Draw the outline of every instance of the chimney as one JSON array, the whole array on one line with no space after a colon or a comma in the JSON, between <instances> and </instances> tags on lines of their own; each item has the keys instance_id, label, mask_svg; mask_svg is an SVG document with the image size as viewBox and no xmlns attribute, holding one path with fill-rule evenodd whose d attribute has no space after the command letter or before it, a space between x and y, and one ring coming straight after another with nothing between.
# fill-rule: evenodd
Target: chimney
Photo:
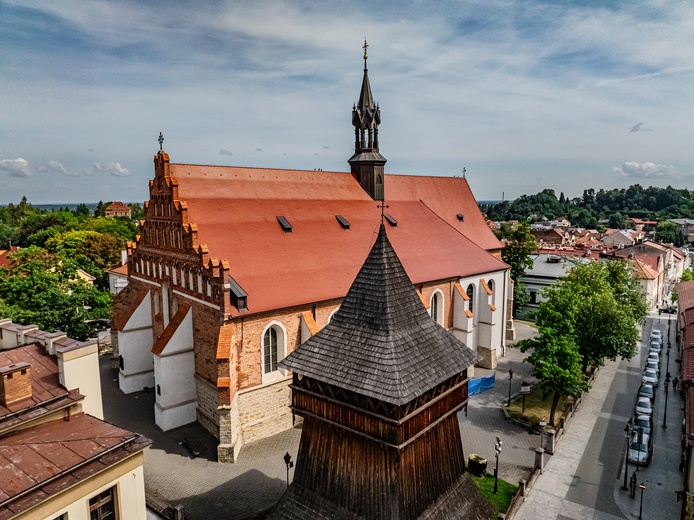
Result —
<instances>
[{"instance_id":1,"label":"chimney","mask_svg":"<svg viewBox=\"0 0 694 520\"><path fill-rule=\"evenodd\" d=\"M5 406L24 399L32 397L32 390L30 369L30 365L25 362L20 362L5 366L0 367L0 404Z\"/></svg>"}]
</instances>

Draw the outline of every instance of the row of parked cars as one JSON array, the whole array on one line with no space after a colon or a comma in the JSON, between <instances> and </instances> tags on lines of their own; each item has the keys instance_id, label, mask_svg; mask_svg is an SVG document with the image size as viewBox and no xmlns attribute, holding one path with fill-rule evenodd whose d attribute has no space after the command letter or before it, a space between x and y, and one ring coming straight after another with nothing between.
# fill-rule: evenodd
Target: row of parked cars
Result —
<instances>
[{"instance_id":1,"label":"row of parked cars","mask_svg":"<svg viewBox=\"0 0 694 520\"><path fill-rule=\"evenodd\" d=\"M663 344L663 338L661 330L653 330L650 337L649 350L642 377L642 383L639 389L635 410L635 417L632 427L632 436L629 447L628 460L633 463L644 464L650 463L653 443L652 436L655 390L659 386L660 370L660 356Z\"/></svg>"}]
</instances>

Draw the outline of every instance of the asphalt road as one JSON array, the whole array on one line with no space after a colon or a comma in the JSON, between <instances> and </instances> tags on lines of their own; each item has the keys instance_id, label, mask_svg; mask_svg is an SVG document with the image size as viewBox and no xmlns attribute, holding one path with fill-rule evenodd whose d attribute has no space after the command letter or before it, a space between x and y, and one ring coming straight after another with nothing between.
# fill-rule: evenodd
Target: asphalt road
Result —
<instances>
[{"instance_id":1,"label":"asphalt road","mask_svg":"<svg viewBox=\"0 0 694 520\"><path fill-rule=\"evenodd\" d=\"M626 445L624 429L628 420L632 416L638 390L641 383L641 374L648 352L648 340L653 327L663 330L665 348L667 344L667 322L664 317L659 324L658 318L648 318L643 328L643 336L645 340L636 356L630 360L622 360L620 364L589 440L588 447L584 452L566 498L571 501L617 517L626 518L614 500L615 484L621 484ZM654 424L654 451L651 465L665 464L665 457L658 458L659 435L664 403L664 382L666 370L666 347L661 356L661 368L660 385L656 390ZM671 372L675 372L673 367L676 356L676 347L673 343L675 355L671 352L670 367ZM634 465L629 465L629 476L636 469Z\"/></svg>"}]
</instances>

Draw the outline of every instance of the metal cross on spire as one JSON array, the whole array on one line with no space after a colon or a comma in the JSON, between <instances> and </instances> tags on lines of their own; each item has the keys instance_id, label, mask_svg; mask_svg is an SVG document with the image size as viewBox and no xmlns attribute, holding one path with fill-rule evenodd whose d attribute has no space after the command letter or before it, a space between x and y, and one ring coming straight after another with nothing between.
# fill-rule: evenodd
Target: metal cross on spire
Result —
<instances>
[{"instance_id":1,"label":"metal cross on spire","mask_svg":"<svg viewBox=\"0 0 694 520\"><path fill-rule=\"evenodd\" d=\"M364 44L362 47L364 49L364 53L363 57L365 61L365 70L366 68L366 64L368 57L367 50L369 45L368 44L366 39L365 37Z\"/></svg>"},{"instance_id":2,"label":"metal cross on spire","mask_svg":"<svg viewBox=\"0 0 694 520\"><path fill-rule=\"evenodd\" d=\"M466 170L465 166L462 170L463 178L465 178L466 174Z\"/></svg>"},{"instance_id":3,"label":"metal cross on spire","mask_svg":"<svg viewBox=\"0 0 694 520\"><path fill-rule=\"evenodd\" d=\"M164 139L162 132L160 132L158 139L158 140L160 147L160 151L164 150L163 149L163 145Z\"/></svg>"},{"instance_id":4,"label":"metal cross on spire","mask_svg":"<svg viewBox=\"0 0 694 520\"><path fill-rule=\"evenodd\" d=\"M382 203L376 206L381 209L381 218L383 224L384 216L384 210L387 208L389 208L389 205L385 204L385 201L383 200L380 202Z\"/></svg>"}]
</instances>

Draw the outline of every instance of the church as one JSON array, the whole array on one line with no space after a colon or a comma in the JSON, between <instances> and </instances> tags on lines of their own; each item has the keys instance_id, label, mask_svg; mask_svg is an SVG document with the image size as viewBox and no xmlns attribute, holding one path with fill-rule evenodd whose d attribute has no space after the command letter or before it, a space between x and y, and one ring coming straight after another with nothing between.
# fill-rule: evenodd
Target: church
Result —
<instances>
[{"instance_id":1,"label":"church","mask_svg":"<svg viewBox=\"0 0 694 520\"><path fill-rule=\"evenodd\" d=\"M115 297L112 313L113 356L119 370L119 388L126 393L155 389L155 423L165 431L197 420L219 439L218 461L233 463L243 445L291 428L295 420L290 407L292 374L279 362L330 323L377 238L381 221L420 299L435 322L452 333L478 356L480 366L493 369L514 332L511 316L512 283L507 265L501 261L501 245L488 227L465 178L385 174L385 159L379 148L380 109L372 95L365 52L363 81L358 101L352 109L355 145L348 172L312 171L182 164L170 162L161 137L139 237L128 248L128 286Z\"/></svg>"}]
</instances>

